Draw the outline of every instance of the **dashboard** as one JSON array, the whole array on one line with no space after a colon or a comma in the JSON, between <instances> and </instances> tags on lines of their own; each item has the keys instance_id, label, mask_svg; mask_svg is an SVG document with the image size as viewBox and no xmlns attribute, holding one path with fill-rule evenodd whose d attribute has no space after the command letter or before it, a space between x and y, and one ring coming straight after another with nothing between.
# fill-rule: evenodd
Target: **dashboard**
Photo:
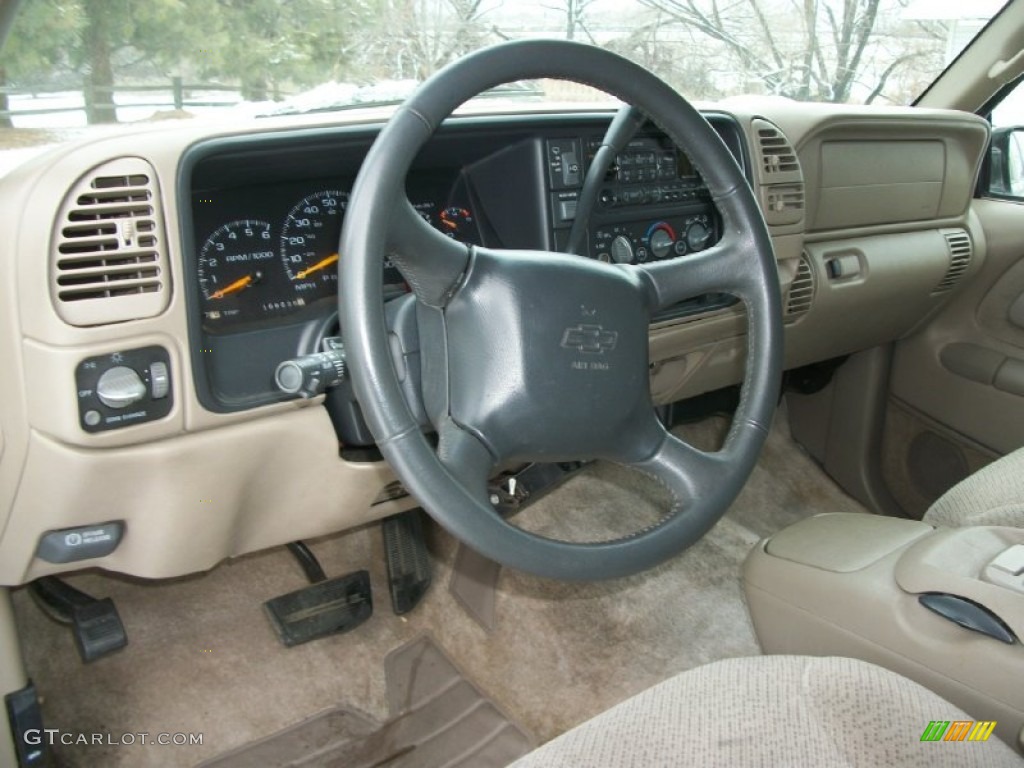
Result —
<instances>
[{"instance_id":1,"label":"dashboard","mask_svg":"<svg viewBox=\"0 0 1024 768\"><path fill-rule=\"evenodd\" d=\"M195 366L199 396L205 406L220 413L246 409L292 397L274 386L274 370L283 360L318 351L324 338L340 334L336 321L340 232L354 178L370 140L343 132L316 137L271 136L210 143L187 155L181 182L192 220L186 231L186 268ZM407 177L406 193L417 212L438 231L467 244L542 250L564 250L583 181L603 138L604 122L582 118L552 126L482 131L454 122L437 135ZM605 174L597 206L590 220L582 257L627 264L686 257L715 243L720 235L720 221L704 183L689 157L651 125L638 131ZM742 168L749 168L740 127L725 115L708 116ZM382 291L391 299L408 291L400 271L386 260L381 278ZM731 296L700 297L672 310L673 317L733 303Z\"/></svg>"},{"instance_id":2,"label":"dashboard","mask_svg":"<svg viewBox=\"0 0 1024 768\"><path fill-rule=\"evenodd\" d=\"M235 555L355 527L409 508L415 501L395 492L395 476L374 450L351 391L342 386L310 399L286 393L274 381L280 362L315 353L339 333L337 308L338 237L359 166L391 111L366 108L350 113L239 120L229 124L192 120L127 126L63 145L0 178L0 219L9 245L0 251L0 459L0 583L15 584L88 565L151 579L195 573ZM769 99L723 103L703 112L741 167L761 207L775 253L782 302L787 370L890 343L913 332L976 275L985 257L986 240L970 202L988 135L988 124L972 115L940 110L798 104ZM486 105L447 120L425 145L405 181L407 197L433 227L472 246L555 251L565 248L589 160L615 114L610 110ZM714 244L725 227L697 172L701 158L689 158L652 126L645 126L605 175L580 257L627 264L687 257ZM668 309L650 324L648 358L652 403L667 404L742 381L747 348L745 307L730 296L705 295ZM40 556L39 543L54 532L109 530L102 548L61 562ZM385 264L380 287L397 316L410 301L399 270Z\"/></svg>"}]
</instances>

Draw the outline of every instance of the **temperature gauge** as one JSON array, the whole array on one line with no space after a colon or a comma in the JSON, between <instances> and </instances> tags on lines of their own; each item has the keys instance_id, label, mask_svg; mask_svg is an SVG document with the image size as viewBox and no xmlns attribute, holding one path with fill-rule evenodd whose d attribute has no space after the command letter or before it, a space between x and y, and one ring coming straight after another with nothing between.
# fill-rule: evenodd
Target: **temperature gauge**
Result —
<instances>
[{"instance_id":1,"label":"temperature gauge","mask_svg":"<svg viewBox=\"0 0 1024 768\"><path fill-rule=\"evenodd\" d=\"M452 206L443 210L440 215L438 229L454 239L471 241L476 240L470 230L475 226L472 214L467 208Z\"/></svg>"}]
</instances>

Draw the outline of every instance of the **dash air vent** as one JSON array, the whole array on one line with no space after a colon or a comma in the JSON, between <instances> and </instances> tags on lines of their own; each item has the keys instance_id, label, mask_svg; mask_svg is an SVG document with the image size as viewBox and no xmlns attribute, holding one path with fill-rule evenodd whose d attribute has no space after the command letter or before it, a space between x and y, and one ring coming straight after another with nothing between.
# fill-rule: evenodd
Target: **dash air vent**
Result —
<instances>
[{"instance_id":1,"label":"dash air vent","mask_svg":"<svg viewBox=\"0 0 1024 768\"><path fill-rule=\"evenodd\" d=\"M770 226L784 226L800 223L804 216L805 200L804 181L801 166L795 151L789 141L779 128L766 120L757 118L751 122L760 161L759 176L759 196L766 223Z\"/></svg>"},{"instance_id":2,"label":"dash air vent","mask_svg":"<svg viewBox=\"0 0 1024 768\"><path fill-rule=\"evenodd\" d=\"M973 253L972 243L966 230L944 230L943 234L948 246L950 259L949 266L943 278L932 292L936 294L949 291L954 287L969 267Z\"/></svg>"},{"instance_id":3,"label":"dash air vent","mask_svg":"<svg viewBox=\"0 0 1024 768\"><path fill-rule=\"evenodd\" d=\"M800 258L797 273L791 286L785 310L785 322L793 322L807 313L811 307L815 292L815 280L809 257L805 254Z\"/></svg>"},{"instance_id":4,"label":"dash air vent","mask_svg":"<svg viewBox=\"0 0 1024 768\"><path fill-rule=\"evenodd\" d=\"M166 307L169 286L165 263L164 227L154 169L146 161L136 158L122 158L100 166L78 181L66 196L56 223L51 254L51 293L58 313L64 321L77 326L91 326L156 316Z\"/></svg>"},{"instance_id":5,"label":"dash air vent","mask_svg":"<svg viewBox=\"0 0 1024 768\"><path fill-rule=\"evenodd\" d=\"M762 206L766 221L773 225L792 224L800 221L803 216L805 201L804 188L802 184L774 184L761 186Z\"/></svg>"},{"instance_id":6,"label":"dash air vent","mask_svg":"<svg viewBox=\"0 0 1024 768\"><path fill-rule=\"evenodd\" d=\"M755 131L761 158L763 176L766 183L773 176L786 173L800 173L801 169L795 152L785 135L774 125L765 120L755 119L751 122Z\"/></svg>"}]
</instances>

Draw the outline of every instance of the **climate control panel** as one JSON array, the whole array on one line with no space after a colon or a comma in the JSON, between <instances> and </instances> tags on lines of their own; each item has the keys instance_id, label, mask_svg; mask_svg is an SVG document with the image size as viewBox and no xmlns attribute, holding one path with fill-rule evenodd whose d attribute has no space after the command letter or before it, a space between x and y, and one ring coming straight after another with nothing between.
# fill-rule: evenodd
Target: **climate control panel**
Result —
<instances>
[{"instance_id":1,"label":"climate control panel","mask_svg":"<svg viewBox=\"0 0 1024 768\"><path fill-rule=\"evenodd\" d=\"M86 358L79 363L75 373L80 425L85 432L96 433L156 420L169 414L173 404L169 353L161 346L148 346Z\"/></svg>"},{"instance_id":2,"label":"climate control panel","mask_svg":"<svg viewBox=\"0 0 1024 768\"><path fill-rule=\"evenodd\" d=\"M607 262L634 264L662 260L704 250L718 240L715 218L708 212L694 213L668 217L651 222L628 222L602 225L593 232L592 241L593 252L598 259Z\"/></svg>"}]
</instances>

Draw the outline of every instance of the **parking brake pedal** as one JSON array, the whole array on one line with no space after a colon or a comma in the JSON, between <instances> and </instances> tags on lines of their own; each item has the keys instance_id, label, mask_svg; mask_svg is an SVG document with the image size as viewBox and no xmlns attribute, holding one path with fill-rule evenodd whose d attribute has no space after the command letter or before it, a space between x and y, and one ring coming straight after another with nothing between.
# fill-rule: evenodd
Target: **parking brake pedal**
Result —
<instances>
[{"instance_id":1,"label":"parking brake pedal","mask_svg":"<svg viewBox=\"0 0 1024 768\"><path fill-rule=\"evenodd\" d=\"M268 600L264 605L267 614L282 643L290 647L333 634L350 631L364 622L372 615L372 598L368 571L361 570L338 578L322 581L305 588Z\"/></svg>"},{"instance_id":2,"label":"parking brake pedal","mask_svg":"<svg viewBox=\"0 0 1024 768\"><path fill-rule=\"evenodd\" d=\"M90 662L121 649L127 644L127 636L113 600L109 598L97 599L71 586L57 577L47 576L35 580L29 584L31 593L45 613L58 622L71 625L76 647L83 661Z\"/></svg>"},{"instance_id":3,"label":"parking brake pedal","mask_svg":"<svg viewBox=\"0 0 1024 768\"><path fill-rule=\"evenodd\" d=\"M432 581L431 565L424 538L421 509L413 509L384 519L382 525L389 582L389 589L394 614L401 615L409 612L422 600Z\"/></svg>"}]
</instances>

